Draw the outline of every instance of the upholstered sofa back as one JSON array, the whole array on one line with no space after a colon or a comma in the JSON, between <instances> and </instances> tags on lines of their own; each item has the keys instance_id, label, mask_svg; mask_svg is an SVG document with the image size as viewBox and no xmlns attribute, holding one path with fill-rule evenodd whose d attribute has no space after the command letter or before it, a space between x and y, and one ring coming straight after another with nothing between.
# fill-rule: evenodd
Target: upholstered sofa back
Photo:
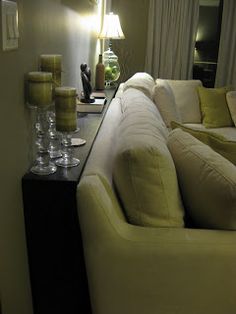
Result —
<instances>
[{"instance_id":1,"label":"upholstered sofa back","mask_svg":"<svg viewBox=\"0 0 236 314\"><path fill-rule=\"evenodd\" d=\"M235 228L236 192L236 183L235 166L214 152L185 132L177 129L170 134L160 114L151 99L153 94L136 92L124 83L120 88L115 99L111 103L94 144L77 191L79 221L81 229L92 308L93 314L128 314L159 313L166 314L180 312L184 314L194 313L221 314L235 314L236 269L235 265L236 255L236 233L228 230L205 230L201 228L228 229ZM198 224L198 228L182 228L181 221L183 214L176 181L176 174L172 164L174 159L178 175L178 182L181 187L181 195L185 197L191 213ZM169 197L168 202L172 210L164 210L172 215L174 208L177 219L171 219L171 225L164 215L153 219L153 209L163 213L163 208L158 201L165 196ZM148 211L143 215L139 214L139 209L133 202L135 193L136 200ZM156 186L162 188L163 194L157 194ZM222 206L225 195L227 199L227 207ZM130 208L130 201L133 206L128 213L125 209ZM152 224L157 220L159 225ZM198 202L200 189L201 197Z\"/></svg>"},{"instance_id":2,"label":"upholstered sofa back","mask_svg":"<svg viewBox=\"0 0 236 314\"><path fill-rule=\"evenodd\" d=\"M224 137L214 136L214 132L200 134L197 130L203 128L200 122L199 103L196 87L201 86L201 81L186 81L154 80L147 74L138 73L128 81L121 85L107 112L106 117L96 140L85 168L83 176L92 175L97 175L110 185L110 192L116 197L119 210L124 213L130 223L142 226L165 227L183 227L186 220L184 205L181 198L177 175L173 159L167 145L168 137L173 117L173 111L169 116L162 110L167 106L174 108L181 121L189 122L195 119L199 123L185 124L195 126L194 131L189 132L187 127L181 127L206 144L211 146L219 153L234 163L235 159L235 143L224 141ZM173 103L165 102L164 99L172 99ZM230 128L235 133L235 128ZM189 110L189 114L184 113Z\"/></svg>"},{"instance_id":3,"label":"upholstered sofa back","mask_svg":"<svg viewBox=\"0 0 236 314\"><path fill-rule=\"evenodd\" d=\"M124 212L130 223L146 226L175 227L184 227L183 215L184 217L184 212L178 187L177 177L174 164L170 153L167 147L167 140L169 132L157 108L152 100L142 91L130 87L114 98L109 108L104 121L95 142L84 171L83 176L95 175L108 183L114 196L117 195L118 207L121 212Z\"/></svg>"}]
</instances>

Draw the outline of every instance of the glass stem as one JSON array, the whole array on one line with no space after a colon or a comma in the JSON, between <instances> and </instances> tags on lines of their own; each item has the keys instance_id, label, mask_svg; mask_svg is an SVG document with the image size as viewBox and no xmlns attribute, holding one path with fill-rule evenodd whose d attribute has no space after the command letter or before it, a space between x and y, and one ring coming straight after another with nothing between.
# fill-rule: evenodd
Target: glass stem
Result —
<instances>
[{"instance_id":1,"label":"glass stem","mask_svg":"<svg viewBox=\"0 0 236 314\"><path fill-rule=\"evenodd\" d=\"M55 113L55 109L53 108L52 110L48 111L48 120L49 124L48 133L49 141L48 148L49 154L51 158L56 158L61 157L62 153L61 152L61 141L60 136L56 129Z\"/></svg>"},{"instance_id":2,"label":"glass stem","mask_svg":"<svg viewBox=\"0 0 236 314\"><path fill-rule=\"evenodd\" d=\"M65 160L69 161L72 155L72 150L71 145L72 147L71 137L72 137L70 133L63 133L62 138L62 158Z\"/></svg>"}]
</instances>

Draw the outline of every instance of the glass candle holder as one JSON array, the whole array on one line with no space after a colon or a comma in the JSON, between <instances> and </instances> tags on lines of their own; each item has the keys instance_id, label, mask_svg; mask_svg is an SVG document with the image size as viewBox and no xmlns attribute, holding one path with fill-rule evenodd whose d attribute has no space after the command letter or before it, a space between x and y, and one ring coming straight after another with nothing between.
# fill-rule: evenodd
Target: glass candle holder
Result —
<instances>
[{"instance_id":1,"label":"glass candle holder","mask_svg":"<svg viewBox=\"0 0 236 314\"><path fill-rule=\"evenodd\" d=\"M56 160L56 165L63 167L71 167L76 166L80 163L79 159L73 157L72 152L72 148L71 139L72 135L77 128L77 123L76 100L77 94L75 88L71 87L59 87L55 89L55 99L56 121L56 130L62 133L62 157Z\"/></svg>"},{"instance_id":2,"label":"glass candle holder","mask_svg":"<svg viewBox=\"0 0 236 314\"><path fill-rule=\"evenodd\" d=\"M52 102L52 74L45 72L30 72L28 75L28 105L34 109L36 109L36 118L35 129L36 137L35 144L37 152L35 161L33 166L30 170L35 174L42 175L48 175L53 173L57 170L55 164L50 161L50 157L48 151L48 127L47 110Z\"/></svg>"},{"instance_id":3,"label":"glass candle holder","mask_svg":"<svg viewBox=\"0 0 236 314\"><path fill-rule=\"evenodd\" d=\"M40 55L40 67L41 71L47 72L51 72L52 74L53 100L55 96L55 88L61 86L61 82L62 62L62 55L56 54L44 54ZM55 111L55 106L52 106L49 110L48 116L49 122L49 153L51 158L56 158L61 157L61 149L60 151L61 138L59 134L56 130Z\"/></svg>"}]
</instances>

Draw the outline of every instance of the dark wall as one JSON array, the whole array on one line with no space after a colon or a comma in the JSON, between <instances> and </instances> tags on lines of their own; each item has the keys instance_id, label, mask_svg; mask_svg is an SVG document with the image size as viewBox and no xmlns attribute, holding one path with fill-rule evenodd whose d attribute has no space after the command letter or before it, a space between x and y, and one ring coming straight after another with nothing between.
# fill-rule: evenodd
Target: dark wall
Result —
<instances>
[{"instance_id":1,"label":"dark wall","mask_svg":"<svg viewBox=\"0 0 236 314\"><path fill-rule=\"evenodd\" d=\"M19 14L19 48L13 51L3 52L1 48L1 14L0 18L0 135L1 139L0 182L1 186L0 191L0 248L0 296L3 314L32 314L32 310L25 237L23 208L21 190L21 178L30 165L31 138L30 115L24 99L24 74L38 69L38 59L40 54L46 53L63 54L63 84L80 88L80 63L88 62L92 69L98 55L96 51L97 39L90 22L90 17L97 15L98 7L91 5L88 0L18 0Z\"/></svg>"},{"instance_id":2,"label":"dark wall","mask_svg":"<svg viewBox=\"0 0 236 314\"><path fill-rule=\"evenodd\" d=\"M127 79L135 73L144 71L146 51L147 31L148 20L149 0L135 0L130 1L124 0L112 0L112 8L113 12L119 15L122 27L124 33L126 38L124 40L120 40L114 41L113 45L114 51L119 57L119 62L121 66L121 76L120 80L123 81Z\"/></svg>"}]
</instances>

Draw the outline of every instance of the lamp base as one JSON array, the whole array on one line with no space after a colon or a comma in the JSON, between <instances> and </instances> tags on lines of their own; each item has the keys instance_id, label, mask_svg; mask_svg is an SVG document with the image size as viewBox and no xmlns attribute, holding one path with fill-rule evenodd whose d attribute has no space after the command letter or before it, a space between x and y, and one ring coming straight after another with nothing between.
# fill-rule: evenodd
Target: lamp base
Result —
<instances>
[{"instance_id":1,"label":"lamp base","mask_svg":"<svg viewBox=\"0 0 236 314\"><path fill-rule=\"evenodd\" d=\"M116 83L112 81L105 81L105 89L113 89L116 85Z\"/></svg>"},{"instance_id":2,"label":"lamp base","mask_svg":"<svg viewBox=\"0 0 236 314\"><path fill-rule=\"evenodd\" d=\"M109 48L109 49L103 53L103 59L105 70L105 86L108 88L110 85L118 80L120 76L120 67L118 62L118 58L111 49L111 44Z\"/></svg>"}]
</instances>

